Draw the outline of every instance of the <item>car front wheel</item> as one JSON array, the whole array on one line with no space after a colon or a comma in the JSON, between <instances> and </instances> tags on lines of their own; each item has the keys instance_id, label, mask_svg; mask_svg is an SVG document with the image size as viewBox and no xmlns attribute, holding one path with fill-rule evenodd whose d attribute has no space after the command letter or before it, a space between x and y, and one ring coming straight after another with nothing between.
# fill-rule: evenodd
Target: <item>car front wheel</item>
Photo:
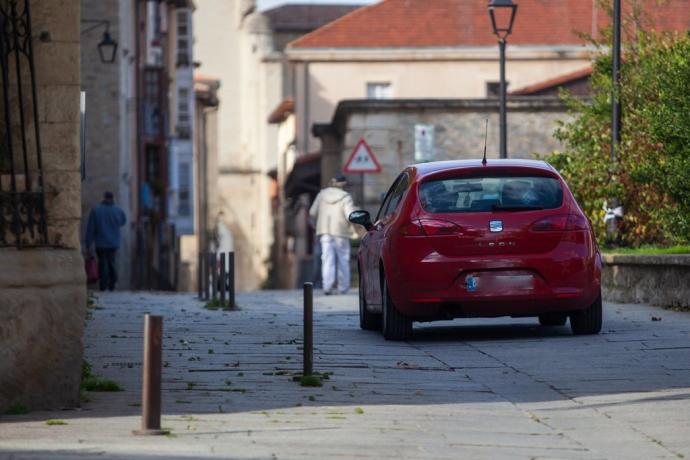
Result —
<instances>
[{"instance_id":1,"label":"car front wheel","mask_svg":"<svg viewBox=\"0 0 690 460\"><path fill-rule=\"evenodd\" d=\"M578 335L597 334L600 332L602 325L602 303L601 292L594 303L584 310L571 313L570 316L571 327L573 334Z\"/></svg>"},{"instance_id":2,"label":"car front wheel","mask_svg":"<svg viewBox=\"0 0 690 460\"><path fill-rule=\"evenodd\" d=\"M392 300L387 286L387 282L384 277L382 294L383 300L383 307L382 330L383 335L386 340L404 340L412 337L412 321L398 311Z\"/></svg>"}]
</instances>

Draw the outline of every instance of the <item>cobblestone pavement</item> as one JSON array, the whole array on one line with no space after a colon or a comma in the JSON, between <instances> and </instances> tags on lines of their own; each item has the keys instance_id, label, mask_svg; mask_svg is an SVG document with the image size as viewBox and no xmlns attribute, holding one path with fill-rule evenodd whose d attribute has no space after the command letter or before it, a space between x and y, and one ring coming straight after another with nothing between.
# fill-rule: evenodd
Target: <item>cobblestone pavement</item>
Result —
<instances>
[{"instance_id":1,"label":"cobblestone pavement","mask_svg":"<svg viewBox=\"0 0 690 460\"><path fill-rule=\"evenodd\" d=\"M35 413L0 418L0 459L160 459L183 460L196 458L271 459L393 458L397 459L604 458L690 458L690 315L636 305L605 304L604 332L597 336L573 337L568 327L543 328L530 319L461 320L416 326L413 340L401 343L385 342L380 334L358 330L356 296L315 296L315 369L333 373L322 388L302 388L290 378L301 369L301 292L269 291L239 296L240 312L207 311L188 294L112 293L100 295L86 331L86 358L100 376L118 381L125 391L112 393L90 393L91 400L80 410ZM164 314L163 425L173 431L168 437L134 437L129 433L139 425L143 312ZM48 419L61 419L65 425L46 425Z\"/></svg>"}]
</instances>

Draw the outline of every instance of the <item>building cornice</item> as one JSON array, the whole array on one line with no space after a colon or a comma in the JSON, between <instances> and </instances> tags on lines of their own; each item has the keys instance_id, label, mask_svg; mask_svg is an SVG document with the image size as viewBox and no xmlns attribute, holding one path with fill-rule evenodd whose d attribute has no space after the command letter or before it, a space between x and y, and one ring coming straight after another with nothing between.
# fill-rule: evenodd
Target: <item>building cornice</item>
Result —
<instances>
[{"instance_id":1,"label":"building cornice","mask_svg":"<svg viewBox=\"0 0 690 460\"><path fill-rule=\"evenodd\" d=\"M464 46L458 47L423 48L288 48L285 53L291 62L335 62L370 61L471 61L498 60L499 56L498 46ZM590 59L601 51L594 46L582 45L514 45L509 44L507 48L507 58L513 60L569 60Z\"/></svg>"},{"instance_id":2,"label":"building cornice","mask_svg":"<svg viewBox=\"0 0 690 460\"><path fill-rule=\"evenodd\" d=\"M498 98L473 98L471 99L392 99L388 100L378 99L364 99L342 100L337 106L330 123L318 124L313 125L313 134L317 136L330 130L334 130L342 134L347 119L352 112L360 113L387 112L401 113L438 110L442 111L465 112L479 112L494 113L498 112L499 104ZM508 111L523 112L553 112L560 113L567 110L567 104L558 96L518 96L508 98L507 107Z\"/></svg>"}]
</instances>

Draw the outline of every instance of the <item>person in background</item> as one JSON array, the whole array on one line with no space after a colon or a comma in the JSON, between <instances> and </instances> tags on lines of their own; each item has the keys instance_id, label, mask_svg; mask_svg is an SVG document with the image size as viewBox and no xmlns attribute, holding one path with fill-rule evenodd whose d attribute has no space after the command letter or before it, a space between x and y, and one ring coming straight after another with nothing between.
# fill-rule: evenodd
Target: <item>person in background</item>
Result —
<instances>
[{"instance_id":1,"label":"person in background","mask_svg":"<svg viewBox=\"0 0 690 460\"><path fill-rule=\"evenodd\" d=\"M126 217L124 211L114 203L114 198L112 192L105 192L103 201L90 211L88 221L85 242L85 249L88 255L92 255L91 246L95 244L96 255L98 259L99 279L99 286L101 291L105 291L105 289L114 290L118 278L116 267L116 255L121 243L121 236L120 229L126 222Z\"/></svg>"},{"instance_id":2,"label":"person in background","mask_svg":"<svg viewBox=\"0 0 690 460\"><path fill-rule=\"evenodd\" d=\"M338 292L342 294L346 293L350 286L350 238L355 234L348 220L349 214L354 211L352 196L342 188L347 184L346 178L339 174L330 181L329 186L320 191L316 197L309 211L309 215L315 222L316 234L321 246L321 268L324 294L329 295Z\"/></svg>"}]
</instances>

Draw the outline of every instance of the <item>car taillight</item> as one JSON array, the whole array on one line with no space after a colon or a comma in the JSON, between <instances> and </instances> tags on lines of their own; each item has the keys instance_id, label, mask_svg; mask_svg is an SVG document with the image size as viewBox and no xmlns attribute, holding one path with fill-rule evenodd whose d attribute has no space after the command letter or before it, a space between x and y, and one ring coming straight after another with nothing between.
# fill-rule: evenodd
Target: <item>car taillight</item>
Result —
<instances>
[{"instance_id":1,"label":"car taillight","mask_svg":"<svg viewBox=\"0 0 690 460\"><path fill-rule=\"evenodd\" d=\"M415 219L411 222L405 225L401 228L400 232L402 236L425 236L424 231L419 221Z\"/></svg>"},{"instance_id":2,"label":"car taillight","mask_svg":"<svg viewBox=\"0 0 690 460\"><path fill-rule=\"evenodd\" d=\"M531 231L563 231L586 230L589 228L587 220L583 215L571 214L569 215L562 215L550 216L540 220L531 225Z\"/></svg>"},{"instance_id":3,"label":"car taillight","mask_svg":"<svg viewBox=\"0 0 690 460\"><path fill-rule=\"evenodd\" d=\"M456 235L462 233L462 228L453 222L431 219L423 219L419 220L414 220L408 224L402 227L401 232L402 236L435 236Z\"/></svg>"}]
</instances>

